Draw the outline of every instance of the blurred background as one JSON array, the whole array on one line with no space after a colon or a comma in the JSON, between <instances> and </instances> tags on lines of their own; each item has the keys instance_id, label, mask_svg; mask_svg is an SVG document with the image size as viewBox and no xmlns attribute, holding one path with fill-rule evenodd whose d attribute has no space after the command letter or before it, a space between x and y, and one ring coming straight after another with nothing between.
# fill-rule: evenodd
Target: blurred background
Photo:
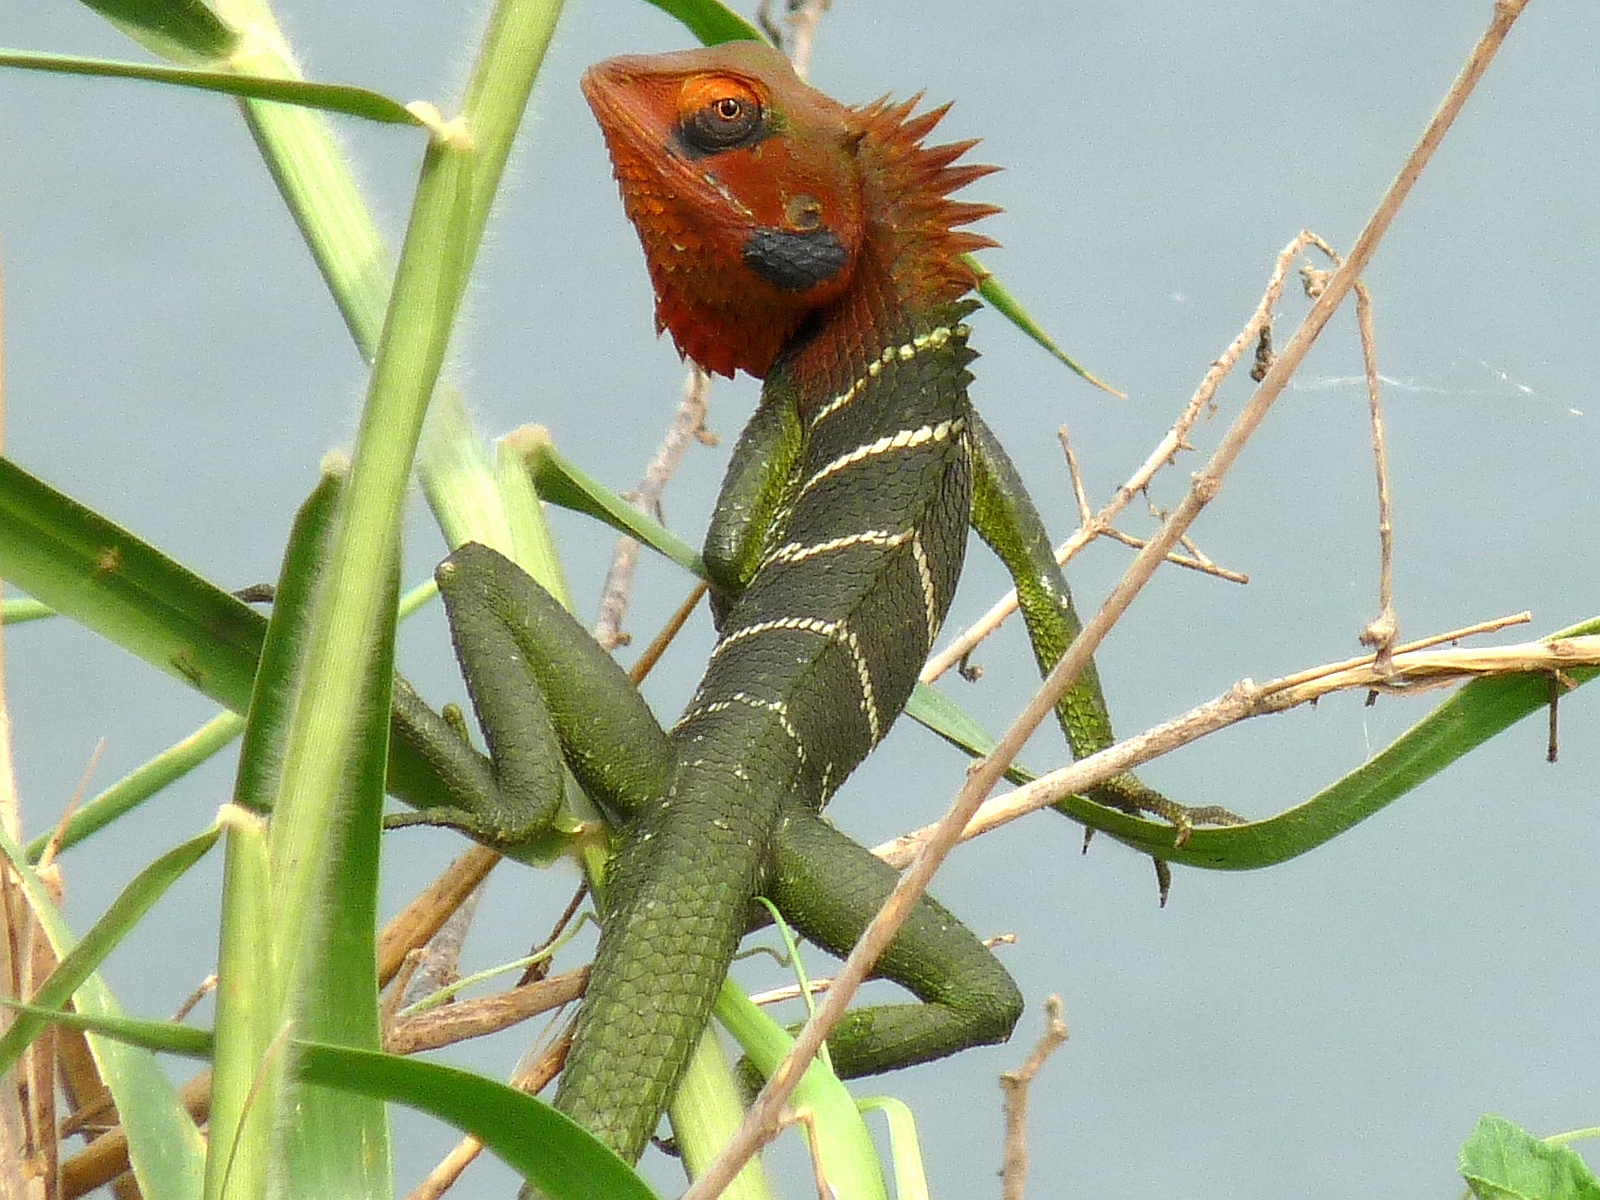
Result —
<instances>
[{"instance_id":1,"label":"blurred background","mask_svg":"<svg viewBox=\"0 0 1600 1200\"><path fill-rule=\"evenodd\" d=\"M996 1073L1019 1063L1038 1031L1043 997L1061 994L1073 1036L1035 1084L1030 1128L1035 1196L1458 1195L1455 1150L1487 1110L1544 1134L1599 1123L1594 844L1600 836L1600 710L1587 690L1564 702L1560 763L1546 764L1544 718L1527 721L1331 845L1264 873L1180 872L1163 911L1148 860L1045 812L957 852L935 889L980 934L1017 933L1003 954L1032 1006L1013 1043L864 1085L914 1104L936 1196L996 1195L1001 1131ZM1058 538L1077 520L1055 430L1067 422L1096 506L1140 463L1256 304L1277 251L1305 226L1347 249L1489 18L1490 5L1291 0L1096 5L837 0L816 38L813 82L848 102L915 92L956 104L941 131L984 140L974 157L1006 167L968 194L1006 208L982 228L1004 244L983 258L1074 357L1128 393L1125 401L1088 388L992 313L975 318L976 403L1010 449ZM5 280L6 454L230 589L274 578L288 524L326 451L350 443L365 383L362 364L232 105L226 98L146 85L0 72L0 258ZM1391 442L1402 639L1529 609L1534 637L1600 612L1595 526L1600 405L1594 398L1600 172L1600 8L1571 0L1535 0L1413 195L1369 271ZM636 483L675 407L683 371L669 343L652 338L650 286L576 77L594 59L688 46L682 27L640 2L573 0L544 70L452 358L487 435L538 420L584 468L619 489ZM1210 557L1252 577L1247 587L1167 568L1101 650L1099 665L1120 731L1132 734L1226 690L1360 652L1355 635L1377 611L1375 499L1359 350L1350 313L1337 318L1193 534ZM62 621L7 634L10 717L29 835L53 826L103 739L91 795L204 721L212 710L185 687ZM1301 801L1387 745L1436 701L1342 698L1225 732L1145 770L1172 797L1261 817ZM277 10L308 74L451 107L479 34L483 5L282 0ZM145 860L201 828L230 794L232 763L221 759L65 859L71 918L85 928ZM126 1007L149 1016L172 1012L214 963L216 859L181 884L107 970ZM835 799L834 820L867 844L934 819L959 787L964 761L907 721ZM577 876L503 867L491 881L466 965L493 964L541 936ZM0 11L0 42L12 48L128 58L145 55L83 6L52 0ZM696 449L666 496L668 523L697 544L754 383L716 384L709 423L724 444ZM421 153L417 131L344 122L338 128L397 245ZM947 687L995 732L1021 707L1036 677L1020 629L982 648L983 681ZM446 833L410 830L390 837L384 893L396 908L462 846ZM401 667L435 703L463 695L436 611L404 629ZM713 638L703 610L649 682L646 694L668 720L691 692ZM612 539L592 522L556 514L581 612L592 616ZM628 627L643 645L689 588L676 568L646 560ZM1005 590L1003 572L976 543L949 628L957 630ZM1071 567L1080 608L1092 611L1132 554L1100 543ZM406 1116L396 1150L404 1186L455 1141L450 1132ZM405 582L422 580L445 548L419 499L412 519ZM503 1076L527 1040L521 1031L462 1049L458 1059ZM1239 377L1192 440L1212 446L1251 384ZM510 1174L488 1162L469 1175L467 1195L510 1195ZM1152 490L1154 504L1174 504L1201 458L1189 455ZM1025 755L1041 769L1066 757L1052 728ZM776 1152L794 1196L809 1189L793 1147ZM1282 306L1281 341L1306 308L1292 287ZM674 1191L678 1169L655 1155L651 1177ZM1129 531L1152 527L1136 502Z\"/></svg>"}]
</instances>

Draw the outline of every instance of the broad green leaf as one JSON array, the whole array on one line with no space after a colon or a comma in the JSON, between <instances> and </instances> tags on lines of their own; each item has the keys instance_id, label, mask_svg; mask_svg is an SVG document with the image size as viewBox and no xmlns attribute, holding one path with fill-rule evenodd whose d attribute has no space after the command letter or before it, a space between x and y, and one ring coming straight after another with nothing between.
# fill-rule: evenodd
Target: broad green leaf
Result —
<instances>
[{"instance_id":1,"label":"broad green leaf","mask_svg":"<svg viewBox=\"0 0 1600 1200\"><path fill-rule=\"evenodd\" d=\"M316 1085L397 1103L431 1115L480 1141L552 1200L656 1200L655 1195L631 1168L584 1129L541 1100L499 1082L456 1068L421 1060L294 1039L287 1048L297 1076ZM12 1004L13 1008L138 1047L203 1059L209 1056L213 1037L204 1031L150 1021L49 1012L32 1006Z\"/></svg>"},{"instance_id":2,"label":"broad green leaf","mask_svg":"<svg viewBox=\"0 0 1600 1200\"><path fill-rule=\"evenodd\" d=\"M160 83L327 111L383 123L425 127L426 123L403 104L372 90L353 86L247 75L229 72L0 49L0 66L88 77L113 78Z\"/></svg>"},{"instance_id":3,"label":"broad green leaf","mask_svg":"<svg viewBox=\"0 0 1600 1200\"><path fill-rule=\"evenodd\" d=\"M651 4L676 18L703 44L712 45L730 41L747 40L766 41L764 35L754 26L718 0L647 0Z\"/></svg>"},{"instance_id":4,"label":"broad green leaf","mask_svg":"<svg viewBox=\"0 0 1600 1200\"><path fill-rule=\"evenodd\" d=\"M0 457L0 552L0 575L71 618L238 713L246 712L268 619L225 591L187 570L142 540ZM425 754L405 740L393 742L388 784L393 794L420 806L447 802L452 795Z\"/></svg>"},{"instance_id":5,"label":"broad green leaf","mask_svg":"<svg viewBox=\"0 0 1600 1200\"><path fill-rule=\"evenodd\" d=\"M1485 1114L1461 1149L1459 1169L1477 1200L1600 1200L1600 1183L1579 1154L1565 1147L1550 1145L1500 1116Z\"/></svg>"},{"instance_id":6,"label":"broad green leaf","mask_svg":"<svg viewBox=\"0 0 1600 1200\"><path fill-rule=\"evenodd\" d=\"M103 517L63 495L5 459L0 459L0 525L7 533L0 540L0 574L67 617L80 622L237 712L247 705L265 621L258 613Z\"/></svg>"}]
</instances>

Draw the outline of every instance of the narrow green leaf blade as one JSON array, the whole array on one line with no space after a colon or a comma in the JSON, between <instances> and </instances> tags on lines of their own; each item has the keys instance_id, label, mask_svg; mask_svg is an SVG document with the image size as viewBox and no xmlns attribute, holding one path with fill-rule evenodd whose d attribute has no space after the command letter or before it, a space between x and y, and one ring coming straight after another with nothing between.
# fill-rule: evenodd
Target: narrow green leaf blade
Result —
<instances>
[{"instance_id":1,"label":"narrow green leaf blade","mask_svg":"<svg viewBox=\"0 0 1600 1200\"><path fill-rule=\"evenodd\" d=\"M356 86L247 75L230 72L0 49L0 66L87 77L112 78L159 83L332 112L376 122L424 127L425 123L403 104L372 90Z\"/></svg>"},{"instance_id":2,"label":"narrow green leaf blade","mask_svg":"<svg viewBox=\"0 0 1600 1200\"><path fill-rule=\"evenodd\" d=\"M1096 387L1123 398L1125 394L1091 374L1065 353L1016 298L1001 282L971 255L965 255L963 260L980 275L979 295L994 309L1014 324L1018 329L1079 376Z\"/></svg>"},{"instance_id":3,"label":"narrow green leaf blade","mask_svg":"<svg viewBox=\"0 0 1600 1200\"><path fill-rule=\"evenodd\" d=\"M213 828L163 854L132 879L92 928L68 950L62 951L58 965L34 993L34 1003L41 1008L58 1008L66 1004L118 944L169 888L208 852L219 836L219 829ZM5 1073L46 1024L35 1016L23 1015L0 1038L0 1075ZM0 848L19 870L27 866L21 850L7 838L0 842Z\"/></svg>"},{"instance_id":4,"label":"narrow green leaf blade","mask_svg":"<svg viewBox=\"0 0 1600 1200\"><path fill-rule=\"evenodd\" d=\"M180 741L148 761L73 812L61 834L57 852L71 848L135 809L166 787L185 776L222 750L244 731L244 719L234 712L222 712ZM32 839L26 848L30 862L37 862L54 835L48 832Z\"/></svg>"},{"instance_id":5,"label":"narrow green leaf blade","mask_svg":"<svg viewBox=\"0 0 1600 1200\"><path fill-rule=\"evenodd\" d=\"M701 578L705 578L705 567L700 555L681 539L561 455L550 439L548 431L538 426L528 426L508 436L506 443L526 461L540 496L550 502L593 517L634 538Z\"/></svg>"},{"instance_id":6,"label":"narrow green leaf blade","mask_svg":"<svg viewBox=\"0 0 1600 1200\"><path fill-rule=\"evenodd\" d=\"M646 0L651 4L676 18L705 46L740 40L766 41L764 35L754 26L718 0Z\"/></svg>"},{"instance_id":7,"label":"narrow green leaf blade","mask_svg":"<svg viewBox=\"0 0 1600 1200\"><path fill-rule=\"evenodd\" d=\"M238 34L218 17L203 0L82 0L86 5L120 27L134 39L166 57L209 59L223 57L237 45Z\"/></svg>"},{"instance_id":8,"label":"narrow green leaf blade","mask_svg":"<svg viewBox=\"0 0 1600 1200\"><path fill-rule=\"evenodd\" d=\"M625 1163L584 1129L542 1101L503 1084L453 1067L370 1051L295 1042L297 1070L303 1079L324 1086L392 1101L428 1113L479 1139L551 1200L655 1200L654 1194Z\"/></svg>"},{"instance_id":9,"label":"narrow green leaf blade","mask_svg":"<svg viewBox=\"0 0 1600 1200\"><path fill-rule=\"evenodd\" d=\"M169 1200L200 1200L205 1148L199 1129L179 1101L174 1087L150 1052L93 1036L88 1040L100 1075L113 1097L127 1134L130 1160L144 1195ZM0 847L30 897L31 907L58 958L67 960L77 941L18 846L0 830ZM91 974L77 989L72 999L78 1012L91 1016L120 1017L119 1007L98 974ZM182 857L185 847L170 853ZM192 848L200 838L184 845Z\"/></svg>"},{"instance_id":10,"label":"narrow green leaf blade","mask_svg":"<svg viewBox=\"0 0 1600 1200\"><path fill-rule=\"evenodd\" d=\"M126 1045L208 1062L213 1053L213 1035L206 1030L164 1021L87 1014L57 1009L0 998L0 1003L17 1012L36 1017L45 1022L99 1035Z\"/></svg>"}]
</instances>

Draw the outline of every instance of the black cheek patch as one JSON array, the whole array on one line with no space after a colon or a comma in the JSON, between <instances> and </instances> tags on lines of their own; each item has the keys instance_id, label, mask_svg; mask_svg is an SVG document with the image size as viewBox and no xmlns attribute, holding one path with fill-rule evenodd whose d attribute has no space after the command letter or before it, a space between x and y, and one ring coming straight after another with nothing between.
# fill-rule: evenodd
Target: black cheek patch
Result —
<instances>
[{"instance_id":1,"label":"black cheek patch","mask_svg":"<svg viewBox=\"0 0 1600 1200\"><path fill-rule=\"evenodd\" d=\"M801 292L834 278L849 263L848 251L831 231L825 228L798 233L772 228L758 228L746 240L742 249L742 261L765 281L784 291Z\"/></svg>"}]
</instances>

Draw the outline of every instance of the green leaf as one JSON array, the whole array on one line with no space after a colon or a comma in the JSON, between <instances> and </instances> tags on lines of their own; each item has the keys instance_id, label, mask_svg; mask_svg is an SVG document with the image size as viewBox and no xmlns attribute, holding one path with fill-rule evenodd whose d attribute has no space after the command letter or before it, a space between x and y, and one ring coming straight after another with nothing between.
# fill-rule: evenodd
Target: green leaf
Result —
<instances>
[{"instance_id":1,"label":"green leaf","mask_svg":"<svg viewBox=\"0 0 1600 1200\"><path fill-rule=\"evenodd\" d=\"M34 993L34 1003L41 1008L54 1009L66 1004L109 954L167 890L210 850L221 832L214 827L158 857L125 887L98 921L76 944L62 953L61 961ZM46 1024L35 1016L20 1016L0 1038L0 1074L5 1074ZM19 849L6 838L0 844L0 848L19 870L27 865Z\"/></svg>"},{"instance_id":2,"label":"green leaf","mask_svg":"<svg viewBox=\"0 0 1600 1200\"><path fill-rule=\"evenodd\" d=\"M206 1030L167 1021L85 1014L0 998L0 1003L17 1012L38 1018L43 1024L54 1024L102 1036L126 1045L207 1062L213 1054L214 1035Z\"/></svg>"},{"instance_id":3,"label":"green leaf","mask_svg":"<svg viewBox=\"0 0 1600 1200\"><path fill-rule=\"evenodd\" d=\"M1069 796L1054 805L1059 811L1140 851L1181 865L1220 870L1249 870L1274 865L1310 851L1360 823L1514 723L1546 707L1551 699L1547 677L1526 674L1475 679L1375 757L1307 800L1271 817L1235 826L1194 828L1184 846L1174 846L1174 827L1106 808L1082 796ZM906 711L933 731L975 756L987 754L997 742L943 694L919 684ZM1549 640L1600 633L1600 617L1550 635ZM1565 675L1579 686L1600 673L1596 668L1573 668Z\"/></svg>"},{"instance_id":4,"label":"green leaf","mask_svg":"<svg viewBox=\"0 0 1600 1200\"><path fill-rule=\"evenodd\" d=\"M204 59L219 58L231 52L238 40L238 34L218 17L203 0L82 0L86 5L120 27L131 37L165 57Z\"/></svg>"},{"instance_id":5,"label":"green leaf","mask_svg":"<svg viewBox=\"0 0 1600 1200\"><path fill-rule=\"evenodd\" d=\"M432 1115L477 1138L551 1200L655 1200L654 1194L624 1162L577 1124L538 1099L500 1083L453 1067L374 1052L297 1041L294 1046L298 1074L305 1080L324 1086L400 1103Z\"/></svg>"},{"instance_id":6,"label":"green leaf","mask_svg":"<svg viewBox=\"0 0 1600 1200\"><path fill-rule=\"evenodd\" d=\"M658 1200L632 1169L584 1129L541 1100L499 1082L454 1067L372 1051L294 1040L287 1046L297 1077L319 1086L398 1103L433 1116L480 1141L551 1200ZM197 1058L209 1057L213 1037L204 1031L158 1022L50 1011L6 1001L14 1009L135 1046Z\"/></svg>"},{"instance_id":7,"label":"green leaf","mask_svg":"<svg viewBox=\"0 0 1600 1200\"><path fill-rule=\"evenodd\" d=\"M725 42L743 40L766 41L764 35L754 26L718 0L647 0L651 4L676 18L704 45L713 45Z\"/></svg>"},{"instance_id":8,"label":"green leaf","mask_svg":"<svg viewBox=\"0 0 1600 1200\"><path fill-rule=\"evenodd\" d=\"M0 601L0 625L13 626L51 617L57 615L53 609L39 601L24 597L11 597Z\"/></svg>"},{"instance_id":9,"label":"green leaf","mask_svg":"<svg viewBox=\"0 0 1600 1200\"><path fill-rule=\"evenodd\" d=\"M812 1149L837 1195L870 1200L888 1195L874 1142L849 1091L828 1066L816 1058L807 1067L791 1097L790 1108L812 1112ZM770 1076L794 1046L794 1039L733 983L725 979L714 1006L715 1017L744 1050L752 1065L764 1076Z\"/></svg>"},{"instance_id":10,"label":"green leaf","mask_svg":"<svg viewBox=\"0 0 1600 1200\"><path fill-rule=\"evenodd\" d=\"M1018 329L1078 375L1096 387L1123 398L1125 394L1091 374L1065 353L999 280L971 255L966 255L962 258L980 277L978 293L990 306L1013 323Z\"/></svg>"},{"instance_id":11,"label":"green leaf","mask_svg":"<svg viewBox=\"0 0 1600 1200\"><path fill-rule=\"evenodd\" d=\"M344 114L376 122L426 127L424 121L401 103L372 90L353 86L247 75L237 73L0 49L0 66L72 75L154 82Z\"/></svg>"},{"instance_id":12,"label":"green leaf","mask_svg":"<svg viewBox=\"0 0 1600 1200\"><path fill-rule=\"evenodd\" d=\"M245 720L236 713L223 711L185 738L154 757L74 811L62 830L57 853L67 850L138 807L166 787L184 777L223 749L243 732ZM31 839L26 848L29 861L36 864L54 835L53 831Z\"/></svg>"},{"instance_id":13,"label":"green leaf","mask_svg":"<svg viewBox=\"0 0 1600 1200\"><path fill-rule=\"evenodd\" d=\"M1600 1183L1580 1156L1572 1150L1544 1142L1504 1118L1485 1113L1460 1151L1460 1171L1477 1200L1600 1200Z\"/></svg>"},{"instance_id":14,"label":"green leaf","mask_svg":"<svg viewBox=\"0 0 1600 1200\"><path fill-rule=\"evenodd\" d=\"M150 1052L93 1036L88 1041L100 1076L112 1095L128 1139L129 1157L143 1194L165 1200L200 1200L206 1146L196 1125L180 1102L174 1087ZM25 861L20 848L0 829L0 847L27 892L33 912L58 958L67 961L77 942L32 868ZM78 986L72 1001L81 1015L120 1017L119 1007L98 974L91 974ZM156 876L176 865L211 833L187 843L141 874L141 879L154 870Z\"/></svg>"},{"instance_id":15,"label":"green leaf","mask_svg":"<svg viewBox=\"0 0 1600 1200\"><path fill-rule=\"evenodd\" d=\"M650 547L700 578L705 578L705 567L700 555L681 539L617 494L595 480L559 453L543 426L526 426L505 438L509 448L522 457L531 473L540 496L551 503L591 516Z\"/></svg>"},{"instance_id":16,"label":"green leaf","mask_svg":"<svg viewBox=\"0 0 1600 1200\"><path fill-rule=\"evenodd\" d=\"M919 681L905 710L906 715L973 757L983 757L990 753L998 743L981 725L945 693L936 687ZM1011 782L1019 785L1037 778L1035 773L1014 762L1004 775Z\"/></svg>"}]
</instances>

